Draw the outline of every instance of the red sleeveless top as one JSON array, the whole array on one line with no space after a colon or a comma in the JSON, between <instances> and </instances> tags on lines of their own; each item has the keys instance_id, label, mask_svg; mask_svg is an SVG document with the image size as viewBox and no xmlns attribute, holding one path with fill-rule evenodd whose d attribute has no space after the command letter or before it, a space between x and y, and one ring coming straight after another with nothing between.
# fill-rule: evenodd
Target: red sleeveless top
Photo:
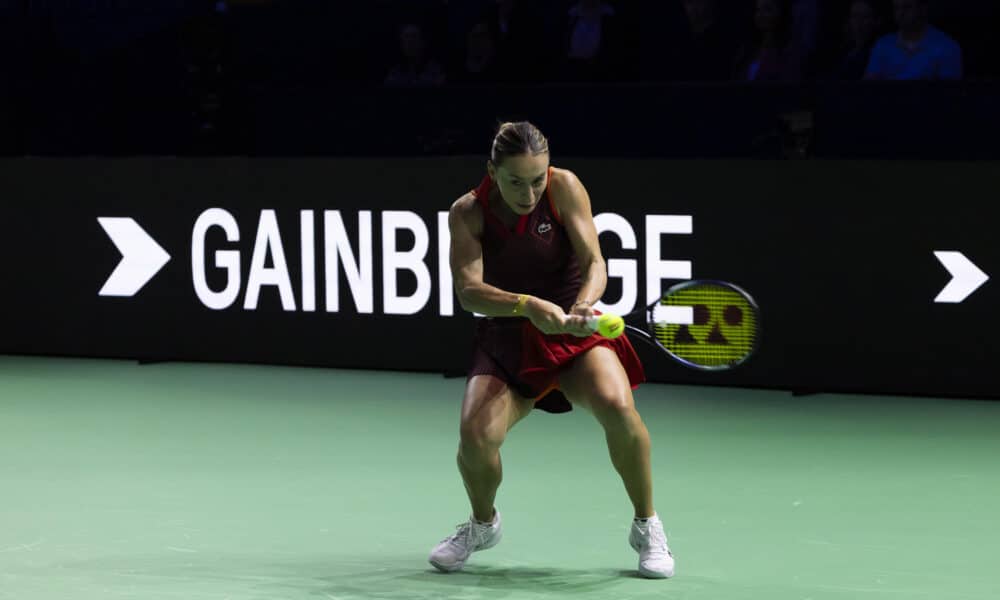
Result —
<instances>
[{"instance_id":1,"label":"red sleeveless top","mask_svg":"<svg viewBox=\"0 0 1000 600\"><path fill-rule=\"evenodd\" d=\"M555 208L547 187L542 199L530 214L520 216L513 229L507 227L489 208L492 180L487 175L473 193L483 212L483 232L481 237L484 282L509 292L529 294L553 302L568 311L575 301L582 282L581 274L572 244ZM615 351L628 376L631 387L635 388L645 379L643 367L626 335L610 341L597 335L581 338L566 334L544 335L524 317L497 317L478 319L474 350L468 376L489 375L500 378L522 396L535 399L535 407L550 412L568 412L572 407L558 387L559 372L577 356L596 346L607 346ZM548 181L551 187L551 167Z\"/></svg>"},{"instance_id":2,"label":"red sleeveless top","mask_svg":"<svg viewBox=\"0 0 1000 600\"><path fill-rule=\"evenodd\" d=\"M517 293L524 293L550 301L568 310L575 301L581 284L581 275L574 249L550 197L551 166L548 185L542 198L530 214L520 216L513 229L508 228L490 209L490 192L494 183L487 175L473 193L483 212L483 231L481 239L483 258L483 282L501 289Z\"/></svg>"}]
</instances>

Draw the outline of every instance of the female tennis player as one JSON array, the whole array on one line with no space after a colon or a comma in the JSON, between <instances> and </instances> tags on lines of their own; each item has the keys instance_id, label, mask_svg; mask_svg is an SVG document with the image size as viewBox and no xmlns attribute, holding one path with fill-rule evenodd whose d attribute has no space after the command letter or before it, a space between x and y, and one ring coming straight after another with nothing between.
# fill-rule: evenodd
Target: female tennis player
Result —
<instances>
[{"instance_id":1,"label":"female tennis player","mask_svg":"<svg viewBox=\"0 0 1000 600\"><path fill-rule=\"evenodd\" d=\"M574 404L590 411L603 426L612 463L620 475L635 512L628 543L639 553L639 573L652 579L673 576L674 563L661 522L653 507L649 434L634 405L632 390L644 380L643 368L626 335L610 340L593 333L585 324L607 283L606 265L600 249L587 191L572 171L550 167L547 139L530 122L503 123L494 139L486 176L477 188L458 199L449 209L450 263L457 294L464 309L487 316L478 320L473 357L462 405L458 465L472 508L471 518L432 550L429 561L442 572L461 570L472 552L491 548L501 540L501 516L493 504L503 475L499 450L509 429L536 408L551 412L567 412Z\"/></svg>"}]
</instances>

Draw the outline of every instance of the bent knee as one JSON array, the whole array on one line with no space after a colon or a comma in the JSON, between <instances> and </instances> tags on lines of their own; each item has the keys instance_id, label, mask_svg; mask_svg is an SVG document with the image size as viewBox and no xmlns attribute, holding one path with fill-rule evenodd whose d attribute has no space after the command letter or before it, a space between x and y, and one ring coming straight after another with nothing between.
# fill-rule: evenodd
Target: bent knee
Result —
<instances>
[{"instance_id":1,"label":"bent knee","mask_svg":"<svg viewBox=\"0 0 1000 600\"><path fill-rule=\"evenodd\" d=\"M593 412L598 416L604 419L617 419L624 420L630 417L635 410L633 401L630 395L626 393L618 391L609 391L604 393L597 393L591 396L588 402Z\"/></svg>"},{"instance_id":2,"label":"bent knee","mask_svg":"<svg viewBox=\"0 0 1000 600\"><path fill-rule=\"evenodd\" d=\"M493 423L483 423L475 420L461 422L460 433L460 449L462 453L472 453L481 454L498 450L504 441L505 435L505 430Z\"/></svg>"}]
</instances>

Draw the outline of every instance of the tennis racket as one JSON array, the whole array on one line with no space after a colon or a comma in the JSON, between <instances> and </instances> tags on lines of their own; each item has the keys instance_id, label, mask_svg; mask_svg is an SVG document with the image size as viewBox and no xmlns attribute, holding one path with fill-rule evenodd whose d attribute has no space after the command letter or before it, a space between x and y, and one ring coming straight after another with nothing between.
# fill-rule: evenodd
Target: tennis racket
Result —
<instances>
[{"instance_id":1,"label":"tennis racket","mask_svg":"<svg viewBox=\"0 0 1000 600\"><path fill-rule=\"evenodd\" d=\"M761 325L759 307L750 294L740 287L731 283L715 280L692 280L679 283L666 290L658 300L623 317L626 332L666 353L669 357L688 367L703 371L720 371L732 369L746 362L756 350L759 344ZM595 332L598 328L598 317L588 318L588 324Z\"/></svg>"}]
</instances>

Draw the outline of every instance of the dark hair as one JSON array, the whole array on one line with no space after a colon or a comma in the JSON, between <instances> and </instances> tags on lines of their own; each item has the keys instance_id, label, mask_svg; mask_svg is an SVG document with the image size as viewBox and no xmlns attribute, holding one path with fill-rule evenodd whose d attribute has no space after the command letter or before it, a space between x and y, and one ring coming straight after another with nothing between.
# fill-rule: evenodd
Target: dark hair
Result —
<instances>
[{"instance_id":1,"label":"dark hair","mask_svg":"<svg viewBox=\"0 0 1000 600\"><path fill-rule=\"evenodd\" d=\"M528 154L532 156L548 152L548 141L538 128L527 120L517 122L506 122L500 125L493 141L490 156L494 165L500 165L502 161L508 157Z\"/></svg>"}]
</instances>

